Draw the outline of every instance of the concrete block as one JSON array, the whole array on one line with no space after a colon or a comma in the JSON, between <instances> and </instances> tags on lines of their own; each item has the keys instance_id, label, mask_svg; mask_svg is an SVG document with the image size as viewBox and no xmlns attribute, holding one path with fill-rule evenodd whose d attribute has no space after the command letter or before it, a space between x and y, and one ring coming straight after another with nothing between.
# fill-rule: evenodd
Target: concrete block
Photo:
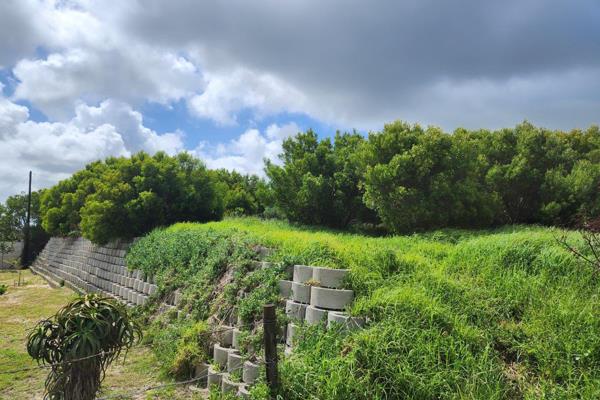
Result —
<instances>
[{"instance_id":1,"label":"concrete block","mask_svg":"<svg viewBox=\"0 0 600 400\"><path fill-rule=\"evenodd\" d=\"M313 306L307 306L305 314L305 319L307 323L312 325L317 324L323 321L327 321L327 317L328 311L326 310L320 309Z\"/></svg>"},{"instance_id":2,"label":"concrete block","mask_svg":"<svg viewBox=\"0 0 600 400\"><path fill-rule=\"evenodd\" d=\"M292 281L286 280L280 280L279 283L279 291L281 295L285 298L289 298L291 296L292 292Z\"/></svg>"},{"instance_id":3,"label":"concrete block","mask_svg":"<svg viewBox=\"0 0 600 400\"><path fill-rule=\"evenodd\" d=\"M227 366L227 370L228 372L232 372L236 370L241 369L243 365L243 357L238 353L230 352L229 354L228 352Z\"/></svg>"},{"instance_id":4,"label":"concrete block","mask_svg":"<svg viewBox=\"0 0 600 400\"><path fill-rule=\"evenodd\" d=\"M238 390L237 396L243 399L250 399L250 392L247 387L243 386L240 386Z\"/></svg>"},{"instance_id":5,"label":"concrete block","mask_svg":"<svg viewBox=\"0 0 600 400\"><path fill-rule=\"evenodd\" d=\"M210 387L214 385L219 386L220 388L221 385L223 373L219 371L215 370L211 365L208 370L207 382L207 386Z\"/></svg>"},{"instance_id":6,"label":"concrete block","mask_svg":"<svg viewBox=\"0 0 600 400\"><path fill-rule=\"evenodd\" d=\"M223 347L219 344L215 344L213 350L213 358L215 362L216 363L223 367L226 367L228 362L228 357L229 353L236 352L236 350L235 349Z\"/></svg>"},{"instance_id":7,"label":"concrete block","mask_svg":"<svg viewBox=\"0 0 600 400\"><path fill-rule=\"evenodd\" d=\"M255 364L249 361L246 361L243 366L242 380L247 384L251 385L252 384L258 379L260 372L260 368L258 364Z\"/></svg>"},{"instance_id":8,"label":"concrete block","mask_svg":"<svg viewBox=\"0 0 600 400\"><path fill-rule=\"evenodd\" d=\"M150 288L149 290L150 286L150 283L144 282L142 291L144 292L142 293L149 294Z\"/></svg>"},{"instance_id":9,"label":"concrete block","mask_svg":"<svg viewBox=\"0 0 600 400\"><path fill-rule=\"evenodd\" d=\"M292 299L297 302L302 303L309 304L311 297L311 286L300 283L294 281L292 284Z\"/></svg>"},{"instance_id":10,"label":"concrete block","mask_svg":"<svg viewBox=\"0 0 600 400\"><path fill-rule=\"evenodd\" d=\"M200 363L195 366L194 377L197 378L201 378L197 381L198 385L202 387L206 387L207 383L207 377L210 365L206 363Z\"/></svg>"},{"instance_id":11,"label":"concrete block","mask_svg":"<svg viewBox=\"0 0 600 400\"><path fill-rule=\"evenodd\" d=\"M235 349L240 350L240 348L239 339L241 335L241 331L239 329L235 328L232 331L232 347Z\"/></svg>"},{"instance_id":12,"label":"concrete block","mask_svg":"<svg viewBox=\"0 0 600 400\"><path fill-rule=\"evenodd\" d=\"M313 306L324 309L333 310L342 310L353 301L353 290L333 289L325 288L313 286L311 289L310 304Z\"/></svg>"},{"instance_id":13,"label":"concrete block","mask_svg":"<svg viewBox=\"0 0 600 400\"><path fill-rule=\"evenodd\" d=\"M347 314L339 312L333 312L333 311L329 313L328 318L327 327L329 328L336 324L340 324L350 331L359 329L364 327L365 322L363 318L355 317L348 316Z\"/></svg>"},{"instance_id":14,"label":"concrete block","mask_svg":"<svg viewBox=\"0 0 600 400\"><path fill-rule=\"evenodd\" d=\"M231 347L233 343L233 330L234 328L230 326L220 326L218 329L219 332L217 334L220 345L226 347Z\"/></svg>"},{"instance_id":15,"label":"concrete block","mask_svg":"<svg viewBox=\"0 0 600 400\"><path fill-rule=\"evenodd\" d=\"M291 347L294 343L294 337L297 331L298 327L296 324L292 323L288 323L287 328L286 341L286 345Z\"/></svg>"},{"instance_id":16,"label":"concrete block","mask_svg":"<svg viewBox=\"0 0 600 400\"><path fill-rule=\"evenodd\" d=\"M312 279L313 275L313 267L301 265L295 265L294 268L293 276L293 280L294 282L303 283Z\"/></svg>"},{"instance_id":17,"label":"concrete block","mask_svg":"<svg viewBox=\"0 0 600 400\"><path fill-rule=\"evenodd\" d=\"M286 300L285 312L288 317L294 320L305 320L305 314L307 306L306 304L299 303L292 300Z\"/></svg>"},{"instance_id":18,"label":"concrete block","mask_svg":"<svg viewBox=\"0 0 600 400\"><path fill-rule=\"evenodd\" d=\"M348 270L338 269L334 269L319 267L313 267L313 275L312 279L320 283L320 286L330 288L341 288L344 280L348 273Z\"/></svg>"},{"instance_id":19,"label":"concrete block","mask_svg":"<svg viewBox=\"0 0 600 400\"><path fill-rule=\"evenodd\" d=\"M240 387L243 387L243 383L236 382L232 381L228 375L229 374L225 374L222 376L221 385L221 389L222 393L231 393L229 392L237 393Z\"/></svg>"},{"instance_id":20,"label":"concrete block","mask_svg":"<svg viewBox=\"0 0 600 400\"><path fill-rule=\"evenodd\" d=\"M154 284L150 285L148 294L150 295L154 295L158 290L158 286Z\"/></svg>"}]
</instances>

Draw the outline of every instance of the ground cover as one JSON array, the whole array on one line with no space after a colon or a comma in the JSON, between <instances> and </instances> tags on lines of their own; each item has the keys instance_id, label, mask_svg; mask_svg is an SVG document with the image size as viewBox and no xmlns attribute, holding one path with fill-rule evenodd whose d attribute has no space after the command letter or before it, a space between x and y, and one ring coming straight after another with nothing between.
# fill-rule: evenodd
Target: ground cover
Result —
<instances>
[{"instance_id":1,"label":"ground cover","mask_svg":"<svg viewBox=\"0 0 600 400\"><path fill-rule=\"evenodd\" d=\"M274 249L267 259L287 265L304 264L349 268L352 274L346 285L356 291L357 298L350 312L369 318L370 323L366 329L350 334L326 330L321 326L306 328L302 333L304 339L292 356L284 361L281 368L285 399L396 398L443 399L466 398L598 398L600 394L600 280L590 267L578 263L555 239L561 232L548 228L515 226L483 231L446 230L408 236L372 237L247 218L238 218L204 224L177 224L149 235L151 239L141 240L129 254L128 261L163 277L162 284L182 287L189 300L252 309L273 296L278 272L258 279L245 266L253 259L246 249L261 245ZM238 266L232 270L239 277L218 288L225 292L247 291L253 304L221 296L202 297L202 293L216 289L225 266L232 263ZM568 233L574 246L583 246L576 233ZM248 311L248 321L257 315Z\"/></svg>"}]
</instances>

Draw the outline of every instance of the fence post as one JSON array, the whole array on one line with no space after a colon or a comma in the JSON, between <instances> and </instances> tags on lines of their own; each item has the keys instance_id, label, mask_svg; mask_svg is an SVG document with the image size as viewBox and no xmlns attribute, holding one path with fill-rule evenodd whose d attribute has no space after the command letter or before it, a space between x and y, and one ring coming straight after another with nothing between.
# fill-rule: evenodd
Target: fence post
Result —
<instances>
[{"instance_id":1,"label":"fence post","mask_svg":"<svg viewBox=\"0 0 600 400\"><path fill-rule=\"evenodd\" d=\"M277 340L276 336L277 332L276 310L274 304L266 304L263 308L264 345L266 370L266 380L270 390L271 399L276 399L278 384L279 386L278 378L277 361L278 363L277 350Z\"/></svg>"}]
</instances>

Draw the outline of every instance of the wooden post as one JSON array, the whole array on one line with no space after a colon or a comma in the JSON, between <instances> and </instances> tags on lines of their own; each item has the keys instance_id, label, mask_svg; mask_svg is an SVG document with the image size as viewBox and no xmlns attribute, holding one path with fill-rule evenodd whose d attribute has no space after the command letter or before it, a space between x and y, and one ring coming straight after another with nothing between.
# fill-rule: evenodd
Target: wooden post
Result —
<instances>
[{"instance_id":1,"label":"wooden post","mask_svg":"<svg viewBox=\"0 0 600 400\"><path fill-rule=\"evenodd\" d=\"M263 309L264 342L266 373L266 380L270 390L270 395L271 399L276 399L278 384L279 386L278 378L277 361L278 363L277 350L277 340L276 336L277 332L277 327L276 310L274 304L266 304Z\"/></svg>"}]
</instances>

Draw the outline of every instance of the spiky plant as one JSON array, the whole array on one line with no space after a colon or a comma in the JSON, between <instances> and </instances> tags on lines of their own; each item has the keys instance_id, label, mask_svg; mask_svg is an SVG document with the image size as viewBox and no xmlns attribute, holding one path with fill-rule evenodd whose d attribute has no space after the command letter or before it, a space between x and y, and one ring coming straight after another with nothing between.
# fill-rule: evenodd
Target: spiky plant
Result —
<instances>
[{"instance_id":1,"label":"spiky plant","mask_svg":"<svg viewBox=\"0 0 600 400\"><path fill-rule=\"evenodd\" d=\"M57 312L52 318L40 321L28 336L27 349L29 355L41 364L50 366L50 371L45 383L45 399L54 400L93 400L104 378L106 369L123 351L125 352L141 338L141 327L129 317L127 309L115 300L90 293L70 303Z\"/></svg>"}]
</instances>

